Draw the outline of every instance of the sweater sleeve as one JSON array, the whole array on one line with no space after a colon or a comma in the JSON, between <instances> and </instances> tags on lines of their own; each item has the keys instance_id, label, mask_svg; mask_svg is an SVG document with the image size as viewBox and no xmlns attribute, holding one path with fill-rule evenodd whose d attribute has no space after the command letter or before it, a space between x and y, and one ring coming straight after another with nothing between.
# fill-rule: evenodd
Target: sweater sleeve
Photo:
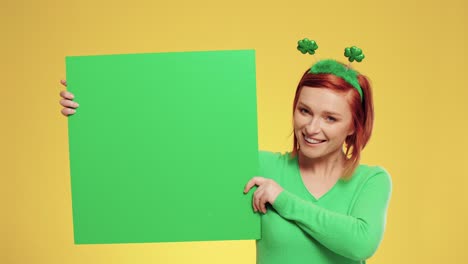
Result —
<instances>
[{"instance_id":1,"label":"sweater sleeve","mask_svg":"<svg viewBox=\"0 0 468 264\"><path fill-rule=\"evenodd\" d=\"M379 172L369 177L360 190L351 211L347 214L338 213L319 206L311 202L306 201L285 190L278 196L273 205L275 209L282 217L295 222L303 230L326 247L340 255L355 260L363 260L367 259L373 255L377 249L383 237L386 221L386 215L392 187L391 178L384 170L380 170Z\"/></svg>"}]
</instances>

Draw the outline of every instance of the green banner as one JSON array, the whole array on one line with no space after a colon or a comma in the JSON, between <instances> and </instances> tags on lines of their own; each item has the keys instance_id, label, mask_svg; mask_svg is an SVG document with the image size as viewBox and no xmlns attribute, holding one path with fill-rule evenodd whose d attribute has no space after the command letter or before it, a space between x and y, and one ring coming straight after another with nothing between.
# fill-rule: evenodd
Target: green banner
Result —
<instances>
[{"instance_id":1,"label":"green banner","mask_svg":"<svg viewBox=\"0 0 468 264\"><path fill-rule=\"evenodd\" d=\"M243 195L243 188L247 181L258 173L258 154L255 65L255 52L251 50L186 52L88 56L71 56L66 58L66 67L68 90L75 94L75 99L80 105L75 115L68 117L74 235L76 244L160 242L258 239L260 235L260 218L251 208L251 194Z\"/></svg>"}]
</instances>

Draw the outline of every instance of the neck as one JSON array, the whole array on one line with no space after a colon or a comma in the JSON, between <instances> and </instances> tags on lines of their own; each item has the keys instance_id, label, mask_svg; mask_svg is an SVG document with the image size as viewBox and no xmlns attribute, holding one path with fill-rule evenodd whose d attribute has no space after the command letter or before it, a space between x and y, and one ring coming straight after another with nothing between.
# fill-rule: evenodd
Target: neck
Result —
<instances>
[{"instance_id":1,"label":"neck","mask_svg":"<svg viewBox=\"0 0 468 264\"><path fill-rule=\"evenodd\" d=\"M341 177L344 170L345 159L345 155L341 151L324 157L316 158L312 159L307 157L300 151L298 153L298 161L299 167L301 171L304 175L309 175L315 178L320 178L324 180L331 180L336 179Z\"/></svg>"}]
</instances>

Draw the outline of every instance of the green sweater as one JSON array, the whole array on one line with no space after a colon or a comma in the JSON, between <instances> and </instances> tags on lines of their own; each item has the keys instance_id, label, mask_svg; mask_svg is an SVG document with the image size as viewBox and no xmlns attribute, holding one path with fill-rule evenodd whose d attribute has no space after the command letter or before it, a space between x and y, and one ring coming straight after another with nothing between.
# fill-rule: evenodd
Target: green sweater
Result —
<instances>
[{"instance_id":1,"label":"green sweater","mask_svg":"<svg viewBox=\"0 0 468 264\"><path fill-rule=\"evenodd\" d=\"M290 159L289 153L283 154L260 151L259 156L261 176L275 180L284 190L279 195L272 206L268 205L267 213L261 216L262 228L262 238L257 241L257 264L286 264L363 263L375 253L383 237L386 221L386 214L390 197L392 185L390 176L382 167L359 165L350 180L340 179L331 190L318 199L312 196L303 183L300 173L297 158Z\"/></svg>"}]
</instances>

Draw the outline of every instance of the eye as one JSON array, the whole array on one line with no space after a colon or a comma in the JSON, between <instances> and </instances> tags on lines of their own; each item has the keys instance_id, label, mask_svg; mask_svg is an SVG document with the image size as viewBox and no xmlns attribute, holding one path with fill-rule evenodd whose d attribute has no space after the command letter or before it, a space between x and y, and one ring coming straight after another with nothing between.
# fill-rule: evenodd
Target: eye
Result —
<instances>
[{"instance_id":1,"label":"eye","mask_svg":"<svg viewBox=\"0 0 468 264\"><path fill-rule=\"evenodd\" d=\"M337 121L337 119L331 116L327 116L326 118L327 122L328 122L332 123Z\"/></svg>"},{"instance_id":2,"label":"eye","mask_svg":"<svg viewBox=\"0 0 468 264\"><path fill-rule=\"evenodd\" d=\"M300 106L299 111L304 114L308 114L309 113L308 109L301 107Z\"/></svg>"}]
</instances>

